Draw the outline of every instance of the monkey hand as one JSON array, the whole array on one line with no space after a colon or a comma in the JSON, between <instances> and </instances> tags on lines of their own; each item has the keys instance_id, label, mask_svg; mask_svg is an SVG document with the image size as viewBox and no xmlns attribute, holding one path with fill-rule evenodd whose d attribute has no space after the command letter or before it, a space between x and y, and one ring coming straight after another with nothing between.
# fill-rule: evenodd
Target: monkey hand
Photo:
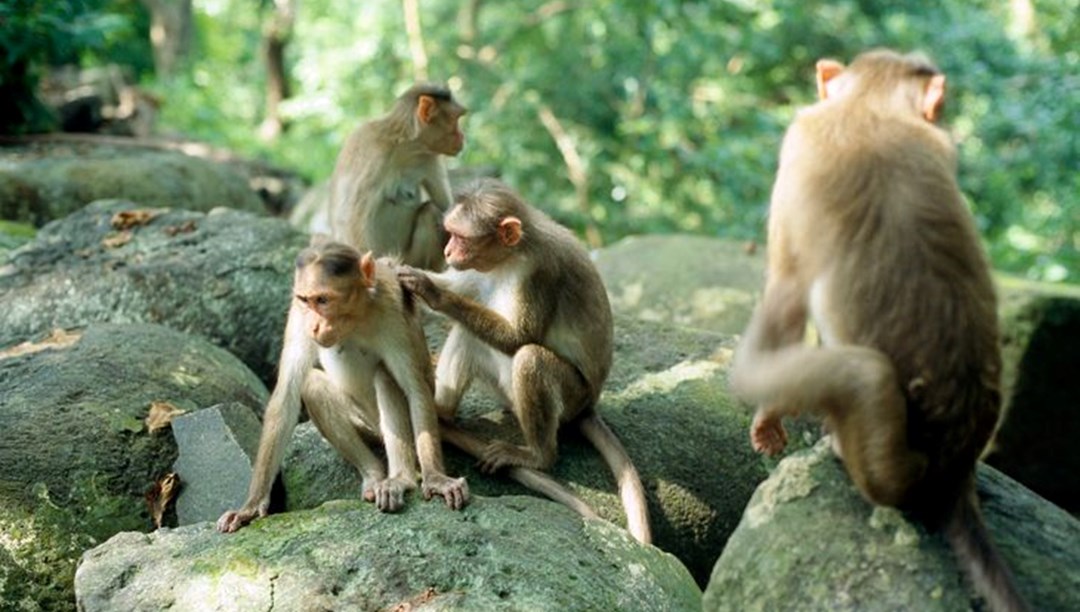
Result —
<instances>
[{"instance_id":1,"label":"monkey hand","mask_svg":"<svg viewBox=\"0 0 1080 612\"><path fill-rule=\"evenodd\" d=\"M751 427L750 435L752 445L755 451L772 456L776 455L784 449L788 441L788 436L779 415L772 414L760 408L755 414Z\"/></svg>"},{"instance_id":2,"label":"monkey hand","mask_svg":"<svg viewBox=\"0 0 1080 612\"><path fill-rule=\"evenodd\" d=\"M267 515L267 504L263 503L256 506L246 505L242 508L238 510L231 510L224 513L218 520L216 525L219 532L226 533L235 532L252 521L255 517L262 517Z\"/></svg>"},{"instance_id":3,"label":"monkey hand","mask_svg":"<svg viewBox=\"0 0 1080 612\"><path fill-rule=\"evenodd\" d=\"M440 310L443 304L443 292L425 272L402 264L397 271L398 279L401 285L408 291L420 297L434 310Z\"/></svg>"},{"instance_id":4,"label":"monkey hand","mask_svg":"<svg viewBox=\"0 0 1080 612\"><path fill-rule=\"evenodd\" d=\"M379 511L392 513L401 510L404 506L405 493L415 487L414 481L406 477L398 476L365 482L363 486L363 497L366 501L373 502Z\"/></svg>"},{"instance_id":5,"label":"monkey hand","mask_svg":"<svg viewBox=\"0 0 1080 612\"><path fill-rule=\"evenodd\" d=\"M465 478L452 478L440 473L424 476L422 483L422 491L426 500L430 500L435 495L441 496L449 508L453 510L460 510L467 504L469 497L468 486Z\"/></svg>"}]
</instances>

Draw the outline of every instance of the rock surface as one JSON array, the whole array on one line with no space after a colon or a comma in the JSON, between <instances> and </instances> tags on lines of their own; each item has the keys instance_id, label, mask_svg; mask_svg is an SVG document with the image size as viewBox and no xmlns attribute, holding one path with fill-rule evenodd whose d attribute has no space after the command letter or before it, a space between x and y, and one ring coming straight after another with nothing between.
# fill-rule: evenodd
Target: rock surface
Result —
<instances>
[{"instance_id":1,"label":"rock surface","mask_svg":"<svg viewBox=\"0 0 1080 612\"><path fill-rule=\"evenodd\" d=\"M20 346L0 354L0 535L0 609L56 610L71 609L73 569L80 553L120 531L153 528L143 495L157 479L168 473L177 451L167 427L151 434L145 421L157 401L187 411L225 401L237 401L256 408L266 400L266 388L239 360L206 341L156 325L132 325L93 325L77 336L57 335L48 343Z\"/></svg>"},{"instance_id":2,"label":"rock surface","mask_svg":"<svg viewBox=\"0 0 1080 612\"><path fill-rule=\"evenodd\" d=\"M765 258L763 247L749 254L745 244L700 236L676 235L631 236L596 252L595 260L607 287L613 310L647 321L661 321L728 334L737 334L743 331L763 286Z\"/></svg>"},{"instance_id":3,"label":"rock surface","mask_svg":"<svg viewBox=\"0 0 1080 612\"><path fill-rule=\"evenodd\" d=\"M273 380L289 301L295 255L309 240L281 220L225 209L204 213L165 209L148 209L124 200L99 201L40 230L35 240L10 254L7 266L0 266L0 312L4 312L4 324L0 332L0 348L59 327L69 328L94 322L151 322L202 335L238 356L265 381ZM148 211L156 215L142 222L136 215Z\"/></svg>"},{"instance_id":4,"label":"rock surface","mask_svg":"<svg viewBox=\"0 0 1080 612\"><path fill-rule=\"evenodd\" d=\"M894 610L947 611L971 609L974 597L943 538L930 534L895 510L865 503L824 440L812 449L788 457L756 491L737 530L728 541L704 595L704 610L768 611L795 607L811 610ZM1036 610L1080 610L1080 522L994 469L980 465L978 483L983 511L994 541L1016 577L1022 594Z\"/></svg>"},{"instance_id":5,"label":"rock surface","mask_svg":"<svg viewBox=\"0 0 1080 612\"><path fill-rule=\"evenodd\" d=\"M269 516L234 534L222 535L207 523L150 533L122 533L83 556L75 580L78 607L84 612L112 610L412 610L658 610L693 611L700 609L700 591L687 571L671 556L632 541L624 532L601 521L585 521L552 502L525 497L477 498L461 512L451 512L438 503L411 502L402 513L388 516L361 502L333 502L314 510Z\"/></svg>"},{"instance_id":6,"label":"rock surface","mask_svg":"<svg viewBox=\"0 0 1080 612\"><path fill-rule=\"evenodd\" d=\"M1080 304L1080 288L1074 286L1037 284L1000 277L1003 349L1005 420L998 432L994 449L987 461L1043 496L1075 514L1080 514L1080 458L1077 445L1080 435Z\"/></svg>"},{"instance_id":7,"label":"rock surface","mask_svg":"<svg viewBox=\"0 0 1080 612\"><path fill-rule=\"evenodd\" d=\"M245 500L259 443L261 424L252 407L238 402L218 405L178 416L172 421L172 430L179 454L173 468L184 485L176 501L178 525L186 525L204 521L215 521L225 511L240 507Z\"/></svg>"},{"instance_id":8,"label":"rock surface","mask_svg":"<svg viewBox=\"0 0 1080 612\"><path fill-rule=\"evenodd\" d=\"M172 151L152 150L135 147L112 147L73 142L69 143L45 143L0 147L0 218L29 222L37 226L73 213L92 201L109 198L128 199L147 207L181 207L189 210L208 211L216 207L227 207L254 212L265 212L263 202L249 186L246 178L226 165Z\"/></svg>"}]
</instances>

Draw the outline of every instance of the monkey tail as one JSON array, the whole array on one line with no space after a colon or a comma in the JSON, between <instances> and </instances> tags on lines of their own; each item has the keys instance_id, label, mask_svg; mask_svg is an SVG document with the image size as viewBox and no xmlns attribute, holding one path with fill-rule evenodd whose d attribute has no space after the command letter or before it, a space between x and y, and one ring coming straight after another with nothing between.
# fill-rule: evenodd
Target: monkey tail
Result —
<instances>
[{"instance_id":1,"label":"monkey tail","mask_svg":"<svg viewBox=\"0 0 1080 612\"><path fill-rule=\"evenodd\" d=\"M604 421L595 412L580 420L580 428L583 434L597 449L611 469L617 481L619 491L627 517L627 527L632 536L640 542L649 544L652 540L644 489L637 471L621 443Z\"/></svg>"},{"instance_id":2,"label":"monkey tail","mask_svg":"<svg viewBox=\"0 0 1080 612\"><path fill-rule=\"evenodd\" d=\"M514 466L507 469L507 476L528 488L566 506L586 518L600 519L599 515L592 508L573 492L545 473L534 469ZM460 428L440 422L442 438L462 451L479 460L482 456L486 443Z\"/></svg>"},{"instance_id":3,"label":"monkey tail","mask_svg":"<svg viewBox=\"0 0 1080 612\"><path fill-rule=\"evenodd\" d=\"M1018 592L1013 577L992 542L981 515L973 490L969 487L968 492L962 494L945 525L944 534L958 560L978 594L985 599L990 609L996 612L1024 612L1030 609Z\"/></svg>"}]
</instances>

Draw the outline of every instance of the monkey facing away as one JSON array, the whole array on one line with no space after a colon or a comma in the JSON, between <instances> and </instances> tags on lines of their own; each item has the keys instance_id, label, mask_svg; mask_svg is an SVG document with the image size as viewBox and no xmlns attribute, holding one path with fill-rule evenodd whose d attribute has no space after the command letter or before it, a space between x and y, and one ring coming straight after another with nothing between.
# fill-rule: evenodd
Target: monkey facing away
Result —
<instances>
[{"instance_id":1,"label":"monkey facing away","mask_svg":"<svg viewBox=\"0 0 1080 612\"><path fill-rule=\"evenodd\" d=\"M402 290L391 265L339 243L316 241L297 256L292 305L287 320L277 382L265 412L263 428L247 500L239 510L227 511L216 523L221 532L233 532L268 511L270 489L303 403L319 432L361 473L363 498L376 504L381 511L392 512L403 508L405 492L417 487L416 460L419 455L421 486L424 497L442 496L449 508L460 509L469 501L465 478L450 478L445 474L433 396L433 375L424 335L409 298ZM389 475L363 438L381 439L386 451Z\"/></svg>"},{"instance_id":2,"label":"monkey facing away","mask_svg":"<svg viewBox=\"0 0 1080 612\"><path fill-rule=\"evenodd\" d=\"M522 470L549 470L557 457L557 433L561 426L574 423L600 452L616 476L627 517L629 531L641 542L651 541L644 490L636 470L622 445L595 410L612 361L612 316L604 284L585 250L569 231L523 201L503 183L490 179L480 181L458 197L443 221L449 237L445 253L450 269L439 275L404 267L398 272L403 285L421 297L433 309L455 321L436 366L436 407L443 422L453 421L462 396L476 377L490 384L510 406L521 427L523 446L500 440L476 444L464 430L444 424L444 438L478 458L482 470L490 473L506 467L516 479Z\"/></svg>"},{"instance_id":3,"label":"monkey facing away","mask_svg":"<svg viewBox=\"0 0 1080 612\"><path fill-rule=\"evenodd\" d=\"M862 54L848 67L826 59L817 64L820 101L799 113L784 138L770 206L768 233L768 269L764 294L736 353L730 381L737 394L758 404L750 435L755 450L777 454L788 441L780 417L805 411L824 417L835 447L854 483L870 502L902 508L934 529L942 529L973 584L994 610L1026 610L1009 572L990 541L975 495L973 469L997 426L1000 408L1000 360L994 291L986 259L957 184L955 151L947 134L933 124L944 100L945 77L923 57L880 50ZM808 317L815 324L824 346L812 348L801 343Z\"/></svg>"},{"instance_id":4,"label":"monkey facing away","mask_svg":"<svg viewBox=\"0 0 1080 612\"><path fill-rule=\"evenodd\" d=\"M395 255L408 265L429 269L442 269L442 249L446 239L441 227L441 218L452 199L447 173L441 156L457 156L464 147L464 136L458 121L468 111L455 101L449 89L435 84L417 84L399 96L389 114L360 125L347 139L340 152L330 182L330 225L335 239L361 250L371 250L377 255Z\"/></svg>"}]
</instances>

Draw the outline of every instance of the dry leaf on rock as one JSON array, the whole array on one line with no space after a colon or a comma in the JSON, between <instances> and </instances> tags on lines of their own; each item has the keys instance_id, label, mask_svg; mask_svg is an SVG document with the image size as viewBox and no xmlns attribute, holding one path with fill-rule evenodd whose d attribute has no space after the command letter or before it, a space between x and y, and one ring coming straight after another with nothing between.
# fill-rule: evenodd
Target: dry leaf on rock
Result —
<instances>
[{"instance_id":1,"label":"dry leaf on rock","mask_svg":"<svg viewBox=\"0 0 1080 612\"><path fill-rule=\"evenodd\" d=\"M40 342L35 342L27 341L4 350L0 352L0 359L14 357L38 352L49 349L65 348L77 342L81 336L81 333L73 332L69 332L60 328L56 328L51 332L50 336Z\"/></svg>"},{"instance_id":2,"label":"dry leaf on rock","mask_svg":"<svg viewBox=\"0 0 1080 612\"><path fill-rule=\"evenodd\" d=\"M102 245L106 248L117 248L130 242L133 237L131 230L123 230L123 231L112 233L105 237L102 241Z\"/></svg>"},{"instance_id":3,"label":"dry leaf on rock","mask_svg":"<svg viewBox=\"0 0 1080 612\"><path fill-rule=\"evenodd\" d=\"M155 217L160 214L160 210L148 209L137 209L133 210L120 211L113 215L111 222L112 227L117 230L125 230L146 224Z\"/></svg>"},{"instance_id":4,"label":"dry leaf on rock","mask_svg":"<svg viewBox=\"0 0 1080 612\"><path fill-rule=\"evenodd\" d=\"M173 418L187 412L167 402L156 401L151 403L149 413L145 420L145 422L148 432L152 434L170 425Z\"/></svg>"},{"instance_id":5,"label":"dry leaf on rock","mask_svg":"<svg viewBox=\"0 0 1080 612\"><path fill-rule=\"evenodd\" d=\"M192 233L198 228L195 220L188 220L183 223L166 227L163 231L167 235L171 237L181 234Z\"/></svg>"},{"instance_id":6,"label":"dry leaf on rock","mask_svg":"<svg viewBox=\"0 0 1080 612\"><path fill-rule=\"evenodd\" d=\"M161 528L164 514L168 506L179 492L180 478L176 473L170 472L153 484L147 492L145 497L148 509L151 515L155 528Z\"/></svg>"}]
</instances>

